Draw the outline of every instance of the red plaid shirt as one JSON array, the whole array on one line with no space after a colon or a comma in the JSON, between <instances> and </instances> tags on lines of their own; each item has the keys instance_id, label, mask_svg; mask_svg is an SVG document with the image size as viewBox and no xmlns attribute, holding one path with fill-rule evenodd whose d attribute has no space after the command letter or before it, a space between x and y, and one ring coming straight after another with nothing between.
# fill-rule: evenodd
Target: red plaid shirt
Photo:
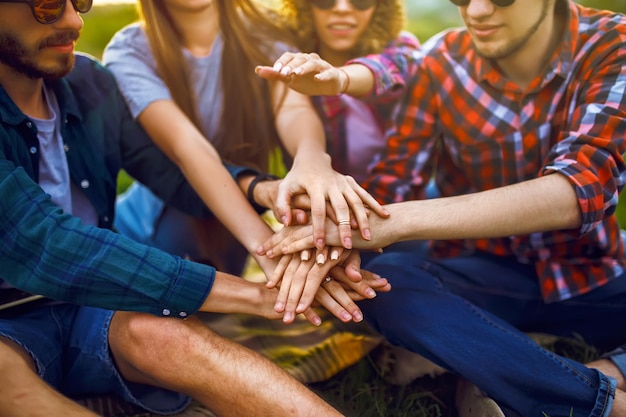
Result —
<instances>
[{"instance_id":1,"label":"red plaid shirt","mask_svg":"<svg viewBox=\"0 0 626 417\"><path fill-rule=\"evenodd\" d=\"M514 256L521 262L535 264L544 300L550 302L567 299L605 284L625 272L626 262L615 212L618 196L626 180L626 168L622 156L626 150L626 16L586 8L564 0L560 12L568 15L569 28L545 70L524 92L505 78L491 62L478 56L465 29L452 30L431 39L425 44L417 60L418 70L407 87L409 93L402 99L397 125L390 131L387 149L365 185L380 200L387 203L422 198L424 187L433 173L442 196L460 195L505 186L556 172L568 178L577 193L583 223L580 230L565 230L502 238L433 242L434 255L453 256L478 250L502 256Z\"/></svg>"}]
</instances>

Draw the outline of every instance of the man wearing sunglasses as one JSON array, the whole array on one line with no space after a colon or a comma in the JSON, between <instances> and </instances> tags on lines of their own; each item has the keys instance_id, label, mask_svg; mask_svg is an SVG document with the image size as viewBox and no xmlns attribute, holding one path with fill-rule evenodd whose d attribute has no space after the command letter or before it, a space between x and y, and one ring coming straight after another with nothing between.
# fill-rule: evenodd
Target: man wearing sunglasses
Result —
<instances>
[{"instance_id":1,"label":"man wearing sunglasses","mask_svg":"<svg viewBox=\"0 0 626 417\"><path fill-rule=\"evenodd\" d=\"M110 73L89 57L74 54L74 45L83 23L78 13L90 10L92 0L0 0L0 416L96 416L66 397L115 392L131 403L158 414L176 414L194 398L223 416L340 416L338 412L270 361L213 333L190 314L196 311L241 312L279 319L273 308L277 292L205 266L178 258L134 242L109 230L112 225L116 178L121 167L148 184L160 181L177 181L178 199L198 207L202 204L174 165L158 150L131 117ZM27 292L17 291L10 283Z\"/></svg>"},{"instance_id":2,"label":"man wearing sunglasses","mask_svg":"<svg viewBox=\"0 0 626 417\"><path fill-rule=\"evenodd\" d=\"M365 185L373 195L388 203L389 219L370 218L372 240L366 243L353 233L353 245L367 250L406 240L429 240L430 254L422 259L416 253L387 250L363 267L388 278L394 290L360 304L366 319L391 342L418 353L465 378L484 391L482 410L459 408L459 416L535 416L626 417L626 350L615 348L626 341L626 261L615 210L626 176L626 16L585 8L569 0L453 0L467 27L444 32L430 39L416 58L417 70L400 105L396 128L389 133L387 149ZM587 366L543 350L524 333L538 332L570 337L578 335L607 355ZM285 228L259 251L298 251L311 246L310 226ZM432 174L442 198L419 199ZM336 237L327 233L327 244L338 244Z\"/></svg>"}]
</instances>

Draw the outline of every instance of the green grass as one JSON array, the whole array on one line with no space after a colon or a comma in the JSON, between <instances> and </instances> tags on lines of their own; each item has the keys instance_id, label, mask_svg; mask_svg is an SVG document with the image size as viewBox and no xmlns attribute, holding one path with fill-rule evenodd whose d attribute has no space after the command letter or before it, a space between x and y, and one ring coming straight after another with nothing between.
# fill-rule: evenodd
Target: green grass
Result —
<instances>
[{"instance_id":1,"label":"green grass","mask_svg":"<svg viewBox=\"0 0 626 417\"><path fill-rule=\"evenodd\" d=\"M436 378L424 377L406 386L399 387L388 384L385 380L385 371L378 368L376 359L380 352L379 348L354 365L329 380L311 385L311 388L347 415L363 417L455 417L454 401L455 377L449 373ZM136 19L135 5L97 6L89 13L84 16L85 26L77 48L100 59L104 47L114 33L120 28ZM409 22L407 29L413 32L423 41L443 28L459 24L458 15L445 15L430 14L421 16ZM584 362L596 359L599 353L579 339L572 340L561 340L548 348L564 356ZM626 0L589 0L584 2L591 6L598 5L604 1L603 7L626 13ZM118 181L119 191L125 189L131 179L123 172ZM626 202L620 201L618 208L618 217L626 220Z\"/></svg>"}]
</instances>

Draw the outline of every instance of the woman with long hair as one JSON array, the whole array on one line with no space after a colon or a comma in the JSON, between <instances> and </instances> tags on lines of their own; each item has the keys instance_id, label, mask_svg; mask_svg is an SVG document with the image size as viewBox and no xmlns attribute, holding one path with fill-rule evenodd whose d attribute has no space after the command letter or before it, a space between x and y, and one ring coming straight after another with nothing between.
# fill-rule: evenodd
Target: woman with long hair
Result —
<instances>
[{"instance_id":1,"label":"woman with long hair","mask_svg":"<svg viewBox=\"0 0 626 417\"><path fill-rule=\"evenodd\" d=\"M323 216L327 199L338 218L356 217L363 230L367 231L367 214L364 204L380 213L381 206L351 179L332 170L325 148L323 128L307 97L284 87L281 83L261 81L253 73L256 64L270 64L280 53L289 49L289 40L273 21L270 13L248 0L139 0L140 21L119 30L105 50L104 61L114 74L133 114L161 150L177 163L181 170L181 177L176 181L169 179L158 189L150 190L137 183L118 201L116 226L122 233L182 256L205 259L231 273L241 274L246 252L253 254L267 276L275 269L275 261L255 255L255 250L272 232L246 199L231 175L244 178L244 187L265 179L233 166L250 167L261 173L267 173L278 148L293 156L293 164L282 185L286 197L305 193L309 195L312 209ZM185 214L171 206L177 195L177 188L183 184L185 177L211 212L190 204ZM359 310L354 303L343 299L343 304L356 318ZM316 276L309 288L318 288L325 276ZM233 249L234 237L246 250ZM287 311L284 320L290 323L295 315ZM327 268L339 263L339 259L332 259ZM232 165L229 173L222 161Z\"/></svg>"},{"instance_id":2,"label":"woman with long hair","mask_svg":"<svg viewBox=\"0 0 626 417\"><path fill-rule=\"evenodd\" d=\"M257 73L266 79L286 81L293 90L313 96L315 106L324 123L328 147L335 169L353 176L360 182L366 177L368 167L385 145L385 130L390 125L397 98L401 95L412 68L412 57L419 49L419 42L413 34L403 30L406 20L403 0L283 0L283 24L294 36L300 53L287 52L270 67L259 66Z\"/></svg>"}]
</instances>

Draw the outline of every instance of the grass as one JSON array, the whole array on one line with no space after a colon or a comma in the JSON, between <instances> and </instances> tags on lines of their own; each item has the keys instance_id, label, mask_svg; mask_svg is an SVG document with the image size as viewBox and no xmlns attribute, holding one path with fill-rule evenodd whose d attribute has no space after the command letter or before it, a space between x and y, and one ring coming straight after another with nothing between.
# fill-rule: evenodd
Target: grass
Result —
<instances>
[{"instance_id":1,"label":"grass","mask_svg":"<svg viewBox=\"0 0 626 417\"><path fill-rule=\"evenodd\" d=\"M405 386L395 386L386 382L385 376L388 371L379 367L377 361L381 354L382 347L375 350L358 363L324 382L312 384L311 388L336 407L347 415L365 417L456 417L454 403L455 377L448 373L435 378L425 377ZM123 4L114 6L97 6L89 13L83 16L86 25L77 48L101 59L102 50L113 34L120 28L136 19L135 5ZM430 14L411 20L406 28L413 32L423 41L446 26L459 24L458 16ZM557 342L546 347L564 356L584 362L596 359L599 353L579 339L561 339ZM585 4L607 8L612 7L616 11L626 12L626 0L611 0L600 3L604 0L587 0ZM626 220L626 202L621 199L618 208L618 218ZM118 182L121 192L132 180L123 172Z\"/></svg>"}]
</instances>

